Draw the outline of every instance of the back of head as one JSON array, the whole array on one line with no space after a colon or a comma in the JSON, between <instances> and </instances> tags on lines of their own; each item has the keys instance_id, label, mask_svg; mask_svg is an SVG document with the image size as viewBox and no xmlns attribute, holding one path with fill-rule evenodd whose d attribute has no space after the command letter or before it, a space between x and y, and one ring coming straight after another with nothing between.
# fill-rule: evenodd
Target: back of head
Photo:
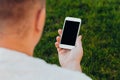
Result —
<instances>
[{"instance_id":1,"label":"back of head","mask_svg":"<svg viewBox=\"0 0 120 80\"><path fill-rule=\"evenodd\" d=\"M32 14L36 13L34 11L36 7L38 7L42 8L44 6L45 0L0 0L0 35L2 32L2 34L6 33L10 31L16 31L16 30L21 32L20 29L24 30L23 29L24 26L24 29L27 25L26 24L27 20L31 19L29 18L33 16Z\"/></svg>"}]
</instances>

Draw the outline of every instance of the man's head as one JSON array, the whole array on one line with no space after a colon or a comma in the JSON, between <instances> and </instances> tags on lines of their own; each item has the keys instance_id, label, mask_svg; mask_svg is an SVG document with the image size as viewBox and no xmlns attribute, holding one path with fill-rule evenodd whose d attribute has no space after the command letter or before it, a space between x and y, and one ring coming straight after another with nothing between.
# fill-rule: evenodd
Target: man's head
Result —
<instances>
[{"instance_id":1,"label":"man's head","mask_svg":"<svg viewBox=\"0 0 120 80\"><path fill-rule=\"evenodd\" d=\"M28 46L31 46L31 48L29 47L30 49L34 48L38 41L41 36L43 30L45 19L45 5L46 7L45 2L45 0L0 0L0 47L5 47L15 49L15 47L22 45L21 46L21 47L25 46L24 48ZM13 46L9 45L13 43L11 42L16 42L16 44L15 43L12 44L17 46ZM19 40L19 44L17 44L18 43ZM8 44L5 44L6 43Z\"/></svg>"}]
</instances>

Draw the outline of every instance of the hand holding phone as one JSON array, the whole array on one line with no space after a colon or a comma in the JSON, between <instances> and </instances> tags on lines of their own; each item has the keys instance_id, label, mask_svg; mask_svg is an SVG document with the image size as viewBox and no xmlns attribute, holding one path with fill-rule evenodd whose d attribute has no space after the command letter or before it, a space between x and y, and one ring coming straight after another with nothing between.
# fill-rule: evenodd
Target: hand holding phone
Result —
<instances>
[{"instance_id":1,"label":"hand holding phone","mask_svg":"<svg viewBox=\"0 0 120 80\"><path fill-rule=\"evenodd\" d=\"M68 49L68 47L67 46L70 46L68 45L66 46L65 44L65 47L67 48L62 48L60 47L61 43L61 39L63 34L63 30L61 29L58 30L59 36L57 36L55 45L57 49L59 57L59 61L62 67L65 68L72 70L79 71L81 72L82 70L80 65L81 59L82 61L83 54L82 41L81 43L82 36L77 37L76 42L75 40L76 44L76 47L72 48L73 49Z\"/></svg>"},{"instance_id":2,"label":"hand holding phone","mask_svg":"<svg viewBox=\"0 0 120 80\"><path fill-rule=\"evenodd\" d=\"M79 36L77 39L76 43L76 47L70 50L71 49L64 49L59 47L61 38L60 36L62 35L62 30L60 30L62 29L58 30L59 36L58 35L56 39L57 41L55 44L56 47L58 52L59 58L59 60L61 67L72 70L79 71L81 72L82 70L80 65L81 59L82 61L83 54L82 41L81 43L82 36Z\"/></svg>"}]
</instances>

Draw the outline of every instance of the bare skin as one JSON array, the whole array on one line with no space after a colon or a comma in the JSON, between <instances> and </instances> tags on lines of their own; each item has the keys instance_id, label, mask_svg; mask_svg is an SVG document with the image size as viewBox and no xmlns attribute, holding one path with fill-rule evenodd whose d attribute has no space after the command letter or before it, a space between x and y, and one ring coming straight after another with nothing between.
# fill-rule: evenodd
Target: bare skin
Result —
<instances>
[{"instance_id":1,"label":"bare skin","mask_svg":"<svg viewBox=\"0 0 120 80\"><path fill-rule=\"evenodd\" d=\"M46 9L45 7L40 10L40 6L36 6L35 10L33 10L32 14L27 23L25 23L30 25L28 30L27 32L29 33L25 34L23 33L25 32L20 32L22 33L18 35L17 33L9 34L10 33L2 34L0 32L0 47L8 48L9 49L18 51L26 54L30 56L34 55L33 54L34 49L38 42L41 37L43 30L45 21L46 13ZM8 32L13 30L14 33L14 29L6 29L8 30L4 32ZM13 25L6 25L9 26L15 26ZM20 26L18 23L18 27ZM22 38L21 36L22 34Z\"/></svg>"},{"instance_id":2,"label":"bare skin","mask_svg":"<svg viewBox=\"0 0 120 80\"><path fill-rule=\"evenodd\" d=\"M55 44L56 47L58 52L59 58L60 63L63 68L72 69L73 70L82 72L82 70L80 64L80 63L82 59L83 54L82 41L81 43L82 36L80 36L77 38L76 47L74 49L70 50L65 49L61 49L59 46L61 38L60 35L61 37L62 31L60 28L58 31L59 35L56 39L57 42Z\"/></svg>"}]
</instances>

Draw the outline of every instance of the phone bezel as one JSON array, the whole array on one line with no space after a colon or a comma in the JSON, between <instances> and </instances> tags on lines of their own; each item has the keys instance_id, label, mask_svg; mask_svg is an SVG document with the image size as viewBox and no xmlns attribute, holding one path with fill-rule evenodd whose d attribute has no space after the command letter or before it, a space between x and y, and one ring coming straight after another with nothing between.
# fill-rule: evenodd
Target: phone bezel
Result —
<instances>
[{"instance_id":1,"label":"phone bezel","mask_svg":"<svg viewBox=\"0 0 120 80\"><path fill-rule=\"evenodd\" d=\"M79 35L81 23L81 19L79 18L70 17L66 17L64 21L63 30L64 33L64 29L66 21L70 21L79 22L80 23L79 26L77 35L76 40L78 36ZM60 46L59 47L61 48L68 49L72 49L76 46L74 46L63 44L62 44L60 40ZM62 34L61 39L62 41L62 38L63 34Z\"/></svg>"}]
</instances>

